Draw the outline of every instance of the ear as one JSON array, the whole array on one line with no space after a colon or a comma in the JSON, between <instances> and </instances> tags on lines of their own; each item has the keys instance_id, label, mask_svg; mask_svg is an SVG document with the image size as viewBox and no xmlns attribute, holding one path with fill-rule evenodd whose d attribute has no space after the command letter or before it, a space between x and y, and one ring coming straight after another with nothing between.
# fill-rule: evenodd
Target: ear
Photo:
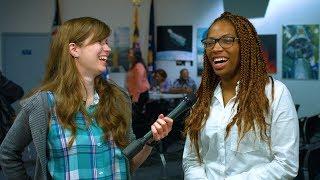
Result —
<instances>
[{"instance_id":1,"label":"ear","mask_svg":"<svg viewBox=\"0 0 320 180\"><path fill-rule=\"evenodd\" d=\"M71 55L72 56L75 58L78 58L79 56L79 51L78 46L74 43L69 43L69 52Z\"/></svg>"}]
</instances>

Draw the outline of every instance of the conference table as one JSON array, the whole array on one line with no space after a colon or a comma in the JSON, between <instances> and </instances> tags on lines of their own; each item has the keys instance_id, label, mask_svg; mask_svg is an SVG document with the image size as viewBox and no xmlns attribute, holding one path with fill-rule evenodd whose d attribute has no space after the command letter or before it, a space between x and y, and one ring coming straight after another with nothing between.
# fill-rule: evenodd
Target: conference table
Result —
<instances>
[{"instance_id":1,"label":"conference table","mask_svg":"<svg viewBox=\"0 0 320 180\"><path fill-rule=\"evenodd\" d=\"M161 100L159 99L168 100L173 100L182 98L187 95L185 94L180 94L164 93L154 92L150 91L149 94L149 99L152 100Z\"/></svg>"}]
</instances>

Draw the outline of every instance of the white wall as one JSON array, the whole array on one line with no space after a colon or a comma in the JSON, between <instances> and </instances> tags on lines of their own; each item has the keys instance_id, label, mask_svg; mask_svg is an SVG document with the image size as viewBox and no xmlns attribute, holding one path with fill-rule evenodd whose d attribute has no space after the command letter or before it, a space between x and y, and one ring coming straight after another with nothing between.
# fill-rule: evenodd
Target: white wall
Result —
<instances>
[{"instance_id":1,"label":"white wall","mask_svg":"<svg viewBox=\"0 0 320 180\"><path fill-rule=\"evenodd\" d=\"M309 24L320 24L320 14L317 7L320 7L320 1L316 0L308 0L304 1L294 0L270 0L266 13L264 18L260 18L252 19L251 21L257 29L258 34L277 34L277 67L279 73L275 74L275 78L280 80L287 85L290 91L292 96L295 103L301 105L298 112L299 117L312 115L320 113L320 80L285 80L281 78L282 72L282 25Z\"/></svg>"},{"instance_id":2,"label":"white wall","mask_svg":"<svg viewBox=\"0 0 320 180\"><path fill-rule=\"evenodd\" d=\"M297 24L320 24L320 13L318 13L318 7L320 7L320 1L316 0L306 0L302 2L301 0L270 0L266 13L264 18L259 18L251 19L259 34L277 34L277 48L278 74L274 74L276 78L283 81L288 87L296 104L301 104L299 112L299 117L315 114L320 112L320 80L316 81L307 81L281 80L282 56L282 25ZM196 60L196 29L200 27L208 27L214 19L220 15L224 9L222 0L155 0L155 21L156 25L193 25L193 56ZM0 0L0 32L19 32L46 33L50 32L54 13L54 1L50 0L30 0L26 1L16 0L4 1L6 0ZM130 0L71 0L65 1L61 0L61 13L64 21L75 17L86 16L90 16L95 17L107 23L112 28L127 26L132 27L132 20L133 10ZM140 22L140 40L143 55L146 56L147 49L150 0L143 0L139 10ZM157 65L166 69L170 79L175 79L178 75L181 68L176 66L175 62L159 61ZM190 75L196 79L199 84L200 79L196 77L196 61L194 61L192 67L188 62L186 67L190 70ZM115 78L123 86L125 74L110 74L111 78ZM1 66L1 60L2 56L0 54L0 68ZM252 8L256 7L248 7L248 12Z\"/></svg>"}]
</instances>

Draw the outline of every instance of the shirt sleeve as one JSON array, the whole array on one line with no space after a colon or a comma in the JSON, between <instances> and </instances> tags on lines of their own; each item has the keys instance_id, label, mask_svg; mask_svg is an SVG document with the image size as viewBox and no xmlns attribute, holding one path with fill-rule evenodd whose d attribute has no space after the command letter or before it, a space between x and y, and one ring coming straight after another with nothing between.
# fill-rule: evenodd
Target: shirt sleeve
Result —
<instances>
[{"instance_id":1,"label":"shirt sleeve","mask_svg":"<svg viewBox=\"0 0 320 180\"><path fill-rule=\"evenodd\" d=\"M18 114L13 124L2 143L0 149L0 164L4 173L8 179L32 179L28 175L26 170L21 159L23 150L31 141L31 133L29 123L29 116L28 112L30 108L31 104L30 102L27 107L23 105L21 110Z\"/></svg>"},{"instance_id":2,"label":"shirt sleeve","mask_svg":"<svg viewBox=\"0 0 320 180\"><path fill-rule=\"evenodd\" d=\"M199 162L196 155L194 146L190 147L191 143L189 136L187 136L184 148L183 156L183 160L184 178L186 180L207 180L207 177L205 172L204 165L199 163Z\"/></svg>"},{"instance_id":3,"label":"shirt sleeve","mask_svg":"<svg viewBox=\"0 0 320 180\"><path fill-rule=\"evenodd\" d=\"M172 88L179 88L180 87L179 80L177 78L173 83Z\"/></svg>"},{"instance_id":4,"label":"shirt sleeve","mask_svg":"<svg viewBox=\"0 0 320 180\"><path fill-rule=\"evenodd\" d=\"M283 84L277 95L275 93L275 99L271 107L271 116L272 120L271 125L271 152L274 159L269 163L265 163L254 166L249 171L226 178L228 180L257 179L261 180L280 179L291 179L297 175L299 163L299 128L297 114L295 109L294 104L289 91Z\"/></svg>"}]
</instances>

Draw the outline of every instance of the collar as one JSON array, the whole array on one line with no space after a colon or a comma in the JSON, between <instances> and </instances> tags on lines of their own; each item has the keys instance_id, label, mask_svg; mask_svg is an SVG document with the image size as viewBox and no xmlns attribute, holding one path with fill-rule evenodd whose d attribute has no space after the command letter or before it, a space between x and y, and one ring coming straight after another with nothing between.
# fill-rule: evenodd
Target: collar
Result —
<instances>
[{"instance_id":1,"label":"collar","mask_svg":"<svg viewBox=\"0 0 320 180\"><path fill-rule=\"evenodd\" d=\"M221 85L221 81L220 81L214 91L214 95L213 93L214 98L212 98L212 100L216 99L222 103L223 105L222 90ZM235 88L236 95L234 96L237 96L239 91L240 81L237 81L237 84Z\"/></svg>"},{"instance_id":2,"label":"collar","mask_svg":"<svg viewBox=\"0 0 320 180\"><path fill-rule=\"evenodd\" d=\"M89 106L94 106L98 104L99 102L100 97L99 96L97 92L95 90L94 93L93 99L92 103L88 106L91 107ZM85 104L85 101L82 102Z\"/></svg>"},{"instance_id":3,"label":"collar","mask_svg":"<svg viewBox=\"0 0 320 180\"><path fill-rule=\"evenodd\" d=\"M94 92L93 101L92 105L97 105L99 102L100 97L99 96L97 92L95 90Z\"/></svg>"}]
</instances>

